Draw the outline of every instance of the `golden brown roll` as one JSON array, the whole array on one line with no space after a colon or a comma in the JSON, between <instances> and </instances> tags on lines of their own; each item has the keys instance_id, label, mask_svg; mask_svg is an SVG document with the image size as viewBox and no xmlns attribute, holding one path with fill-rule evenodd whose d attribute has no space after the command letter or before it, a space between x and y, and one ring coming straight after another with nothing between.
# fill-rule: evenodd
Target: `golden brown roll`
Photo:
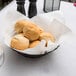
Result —
<instances>
[{"instance_id":1,"label":"golden brown roll","mask_svg":"<svg viewBox=\"0 0 76 76\"><path fill-rule=\"evenodd\" d=\"M37 28L39 31L39 32L43 32L43 29L39 27L34 23L30 21L26 20L20 20L16 22L15 27L15 31L18 33L22 33L23 32L23 28L29 26L27 25L32 25L32 26Z\"/></svg>"},{"instance_id":2,"label":"golden brown roll","mask_svg":"<svg viewBox=\"0 0 76 76\"><path fill-rule=\"evenodd\" d=\"M15 31L18 33L22 33L23 31L23 29L25 25L25 20L19 20L21 21L17 21L15 25Z\"/></svg>"},{"instance_id":3,"label":"golden brown roll","mask_svg":"<svg viewBox=\"0 0 76 76\"><path fill-rule=\"evenodd\" d=\"M26 26L30 25L32 23L30 21L26 20L20 20L16 22L15 27L15 31L18 33L22 33L23 32L23 28Z\"/></svg>"},{"instance_id":4,"label":"golden brown roll","mask_svg":"<svg viewBox=\"0 0 76 76\"><path fill-rule=\"evenodd\" d=\"M26 37L31 41L37 40L38 39L40 34L40 30L35 26L32 24L28 25L28 26L23 28L23 33L25 37Z\"/></svg>"},{"instance_id":5,"label":"golden brown roll","mask_svg":"<svg viewBox=\"0 0 76 76\"><path fill-rule=\"evenodd\" d=\"M40 35L39 39L42 40L43 39L47 41L50 40L53 42L55 42L55 40L54 36L50 33L46 32L42 32Z\"/></svg>"},{"instance_id":6,"label":"golden brown roll","mask_svg":"<svg viewBox=\"0 0 76 76\"><path fill-rule=\"evenodd\" d=\"M35 40L37 41L32 41L34 42L30 43L29 48L33 48L37 46L40 42L39 40Z\"/></svg>"},{"instance_id":7,"label":"golden brown roll","mask_svg":"<svg viewBox=\"0 0 76 76\"><path fill-rule=\"evenodd\" d=\"M12 48L19 50L24 50L28 48L29 46L29 40L22 35L23 34L17 34L19 35L15 35L11 40L11 44L10 44Z\"/></svg>"}]
</instances>

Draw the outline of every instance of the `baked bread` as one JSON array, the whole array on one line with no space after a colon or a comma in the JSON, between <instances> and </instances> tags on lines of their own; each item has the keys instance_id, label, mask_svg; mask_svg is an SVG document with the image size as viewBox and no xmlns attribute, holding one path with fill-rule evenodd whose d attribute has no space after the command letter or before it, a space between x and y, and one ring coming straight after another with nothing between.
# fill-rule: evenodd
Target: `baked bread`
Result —
<instances>
[{"instance_id":1,"label":"baked bread","mask_svg":"<svg viewBox=\"0 0 76 76\"><path fill-rule=\"evenodd\" d=\"M14 36L11 40L11 44L10 44L12 48L19 50L24 50L28 48L29 46L29 40L26 38L21 34L18 34Z\"/></svg>"},{"instance_id":2,"label":"baked bread","mask_svg":"<svg viewBox=\"0 0 76 76\"><path fill-rule=\"evenodd\" d=\"M15 25L15 29L16 33L22 33L23 32L23 28L25 27L29 28L27 27L30 26L37 28L38 32L41 32L39 33L43 32L43 29L39 27L34 23L30 21L26 20L21 20L17 21Z\"/></svg>"},{"instance_id":3,"label":"baked bread","mask_svg":"<svg viewBox=\"0 0 76 76\"><path fill-rule=\"evenodd\" d=\"M23 31L23 29L25 25L25 20L19 20L21 21L17 21L15 25L15 31L18 33L22 33Z\"/></svg>"},{"instance_id":4,"label":"baked bread","mask_svg":"<svg viewBox=\"0 0 76 76\"><path fill-rule=\"evenodd\" d=\"M37 46L40 42L39 40L35 40L37 41L32 41L34 42L30 43L29 48L33 48Z\"/></svg>"},{"instance_id":5,"label":"baked bread","mask_svg":"<svg viewBox=\"0 0 76 76\"><path fill-rule=\"evenodd\" d=\"M32 24L28 25L28 26L23 28L23 33L25 37L26 37L31 41L37 40L39 38L40 32L39 28L38 28Z\"/></svg>"},{"instance_id":6,"label":"baked bread","mask_svg":"<svg viewBox=\"0 0 76 76\"><path fill-rule=\"evenodd\" d=\"M23 31L23 29L26 25L26 27L31 24L31 22L27 20L20 20L16 22L15 27L15 31L18 33L22 33Z\"/></svg>"},{"instance_id":7,"label":"baked bread","mask_svg":"<svg viewBox=\"0 0 76 76\"><path fill-rule=\"evenodd\" d=\"M50 40L53 42L55 42L55 40L54 36L50 33L46 32L42 32L40 35L39 39L42 40L43 39L47 41Z\"/></svg>"}]
</instances>

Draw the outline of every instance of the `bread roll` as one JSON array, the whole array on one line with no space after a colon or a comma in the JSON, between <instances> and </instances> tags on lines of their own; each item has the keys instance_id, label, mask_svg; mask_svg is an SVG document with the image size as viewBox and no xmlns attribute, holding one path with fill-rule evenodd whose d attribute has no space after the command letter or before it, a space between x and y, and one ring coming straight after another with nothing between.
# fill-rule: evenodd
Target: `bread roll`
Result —
<instances>
[{"instance_id":1,"label":"bread roll","mask_svg":"<svg viewBox=\"0 0 76 76\"><path fill-rule=\"evenodd\" d=\"M25 37L26 37L31 41L37 40L38 39L40 34L40 30L35 26L31 24L29 25L28 26L23 28L23 33Z\"/></svg>"},{"instance_id":2,"label":"bread roll","mask_svg":"<svg viewBox=\"0 0 76 76\"><path fill-rule=\"evenodd\" d=\"M10 44L12 48L19 50L24 50L28 48L29 46L29 40L22 35L23 34L17 34L19 35L15 35L11 40L11 44Z\"/></svg>"},{"instance_id":3,"label":"bread roll","mask_svg":"<svg viewBox=\"0 0 76 76\"><path fill-rule=\"evenodd\" d=\"M26 27L31 24L31 22L27 20L20 20L16 22L15 27L15 31L18 33L22 33L23 31L23 29L26 25Z\"/></svg>"},{"instance_id":4,"label":"bread roll","mask_svg":"<svg viewBox=\"0 0 76 76\"><path fill-rule=\"evenodd\" d=\"M39 31L40 32L44 31L43 30L43 29L39 27L34 23L30 21L26 20L20 20L16 22L15 27L15 31L18 33L22 33L23 32L23 28L29 26L27 25L32 25L32 26L37 28Z\"/></svg>"},{"instance_id":5,"label":"bread roll","mask_svg":"<svg viewBox=\"0 0 76 76\"><path fill-rule=\"evenodd\" d=\"M33 48L37 46L40 42L38 39L37 41L33 41L29 46L29 48Z\"/></svg>"},{"instance_id":6,"label":"bread roll","mask_svg":"<svg viewBox=\"0 0 76 76\"><path fill-rule=\"evenodd\" d=\"M19 20L21 21L17 21L15 25L15 31L18 33L22 33L23 31L23 29L25 25L25 20Z\"/></svg>"},{"instance_id":7,"label":"bread roll","mask_svg":"<svg viewBox=\"0 0 76 76\"><path fill-rule=\"evenodd\" d=\"M43 39L47 41L50 40L53 42L55 42L55 40L54 36L50 33L46 32L42 32L40 35L39 39L42 40Z\"/></svg>"}]
</instances>

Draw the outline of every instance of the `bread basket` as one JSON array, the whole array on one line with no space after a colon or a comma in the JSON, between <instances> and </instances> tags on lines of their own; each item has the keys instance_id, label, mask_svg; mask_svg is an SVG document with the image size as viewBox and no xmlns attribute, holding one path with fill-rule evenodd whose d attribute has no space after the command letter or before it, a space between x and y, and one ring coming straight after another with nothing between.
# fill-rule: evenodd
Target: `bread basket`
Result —
<instances>
[{"instance_id":1,"label":"bread basket","mask_svg":"<svg viewBox=\"0 0 76 76\"><path fill-rule=\"evenodd\" d=\"M61 12L59 11L53 12L51 13L41 14L30 19L26 17L18 12L14 12L10 11L8 16L8 14L7 13L5 17L7 17L11 19L5 20L5 23L7 26L8 24L10 29L9 30L5 29L8 31L5 35L5 39L3 40L5 40L5 44L14 51L15 51L24 56L34 58L40 57L45 55L51 52L56 50L61 44L64 40L64 37L68 35L67 34L71 31L70 30L65 24L65 21L63 17L62 16ZM13 31L14 25L16 21L20 20L23 19L31 21L35 23L45 30L45 31L49 32L53 32L51 33L55 36L56 40L54 44L52 44L49 40L48 43L48 47L44 47L45 41L46 40L42 40L38 46L34 48L23 50L25 51L21 51L11 48L10 46L10 42L11 38L15 32Z\"/></svg>"}]
</instances>

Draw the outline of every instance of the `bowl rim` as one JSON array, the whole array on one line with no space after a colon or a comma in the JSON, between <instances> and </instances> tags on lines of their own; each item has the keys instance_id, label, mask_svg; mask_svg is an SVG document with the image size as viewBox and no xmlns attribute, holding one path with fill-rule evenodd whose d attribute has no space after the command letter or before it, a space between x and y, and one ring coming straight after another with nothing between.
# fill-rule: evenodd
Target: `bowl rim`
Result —
<instances>
[{"instance_id":1,"label":"bowl rim","mask_svg":"<svg viewBox=\"0 0 76 76\"><path fill-rule=\"evenodd\" d=\"M60 47L60 45L59 45L51 51L47 52L46 52L43 54L36 54L32 55L34 54L29 54L18 51L12 48L11 49L16 52L24 56L25 57L34 58L38 58L46 55L54 51Z\"/></svg>"}]
</instances>

